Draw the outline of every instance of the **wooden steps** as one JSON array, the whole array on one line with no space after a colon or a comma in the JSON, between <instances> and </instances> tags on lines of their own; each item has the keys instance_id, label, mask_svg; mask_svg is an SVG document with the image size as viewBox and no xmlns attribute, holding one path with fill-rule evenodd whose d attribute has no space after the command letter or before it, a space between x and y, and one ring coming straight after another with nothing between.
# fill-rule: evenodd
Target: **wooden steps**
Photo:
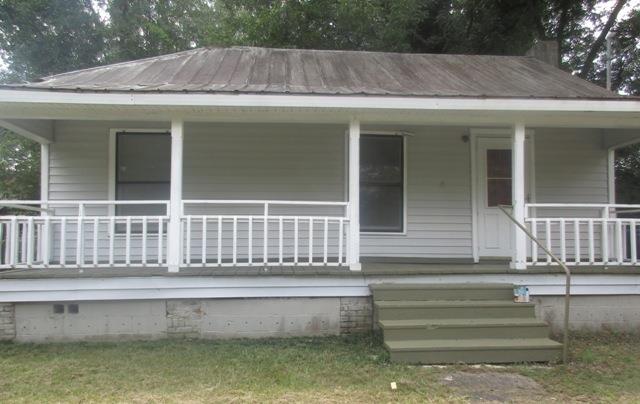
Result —
<instances>
[{"instance_id":1,"label":"wooden steps","mask_svg":"<svg viewBox=\"0 0 640 404\"><path fill-rule=\"evenodd\" d=\"M392 361L406 363L498 363L521 362L545 362L557 360L561 353L562 345L548 338L549 330L545 323L535 318L534 303L513 303L513 284L376 284L371 286L378 324L384 333L385 346L390 352Z\"/></svg>"}]
</instances>

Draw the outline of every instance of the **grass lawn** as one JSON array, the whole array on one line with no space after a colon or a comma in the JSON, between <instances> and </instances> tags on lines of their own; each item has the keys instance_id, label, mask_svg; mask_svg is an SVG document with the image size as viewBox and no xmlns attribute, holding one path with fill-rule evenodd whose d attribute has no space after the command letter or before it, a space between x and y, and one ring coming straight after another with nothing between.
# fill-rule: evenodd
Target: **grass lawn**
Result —
<instances>
[{"instance_id":1,"label":"grass lawn","mask_svg":"<svg viewBox=\"0 0 640 404\"><path fill-rule=\"evenodd\" d=\"M377 336L285 339L252 341L171 341L108 343L75 343L39 345L7 343L0 344L0 402L260 402L267 401L290 402L466 402L465 398L441 383L444 376L453 371L486 372L510 372L529 376L541 384L556 402L579 401L640 401L640 337L607 336L575 339L572 350L573 362L568 368L520 365L495 368L455 366L445 367L419 367L390 364ZM392 391L389 384L396 381L399 389Z\"/></svg>"}]
</instances>

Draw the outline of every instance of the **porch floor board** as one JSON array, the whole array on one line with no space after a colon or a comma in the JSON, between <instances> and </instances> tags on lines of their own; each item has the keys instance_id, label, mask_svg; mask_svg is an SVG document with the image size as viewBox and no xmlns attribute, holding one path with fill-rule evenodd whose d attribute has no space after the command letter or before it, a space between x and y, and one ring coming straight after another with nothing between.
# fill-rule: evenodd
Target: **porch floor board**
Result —
<instances>
[{"instance_id":1,"label":"porch floor board","mask_svg":"<svg viewBox=\"0 0 640 404\"><path fill-rule=\"evenodd\" d=\"M215 266L182 268L176 273L169 273L167 267L131 267L127 268L97 267L67 268L23 268L0 271L0 279L35 279L58 278L100 278L123 277L148 277L225 276L320 276L332 277L339 276L357 277L372 276L450 275L476 274L563 274L561 268L552 266L546 267L532 267L525 270L512 270L507 262L476 263L404 263L382 262L368 262L362 264L362 271L350 271L348 267L297 266L267 267L257 266L221 267ZM595 266L581 266L571 268L573 274L640 274L640 266L609 267Z\"/></svg>"}]
</instances>

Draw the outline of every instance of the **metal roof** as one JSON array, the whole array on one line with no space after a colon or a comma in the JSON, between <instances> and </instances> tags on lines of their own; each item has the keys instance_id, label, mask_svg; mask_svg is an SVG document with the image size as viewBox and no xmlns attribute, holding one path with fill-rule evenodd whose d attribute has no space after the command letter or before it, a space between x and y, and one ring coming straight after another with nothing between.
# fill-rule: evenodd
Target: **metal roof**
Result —
<instances>
[{"instance_id":1,"label":"metal roof","mask_svg":"<svg viewBox=\"0 0 640 404\"><path fill-rule=\"evenodd\" d=\"M230 47L226 48L200 48L172 54L70 72L46 77L37 82L7 85L1 87L46 90L101 92L154 92L288 94L355 95L437 97L595 99L616 99L625 98L531 57L513 56L384 53L376 52Z\"/></svg>"}]
</instances>

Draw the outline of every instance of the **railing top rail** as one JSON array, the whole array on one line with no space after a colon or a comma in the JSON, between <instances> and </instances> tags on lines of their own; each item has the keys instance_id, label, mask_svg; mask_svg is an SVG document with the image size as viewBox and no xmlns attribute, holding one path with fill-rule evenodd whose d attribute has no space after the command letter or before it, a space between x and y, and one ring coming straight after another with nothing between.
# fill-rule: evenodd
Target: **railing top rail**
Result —
<instances>
[{"instance_id":1,"label":"railing top rail","mask_svg":"<svg viewBox=\"0 0 640 404\"><path fill-rule=\"evenodd\" d=\"M580 203L528 203L524 206L530 208L640 208L640 204L614 204Z\"/></svg>"},{"instance_id":2,"label":"railing top rail","mask_svg":"<svg viewBox=\"0 0 640 404\"><path fill-rule=\"evenodd\" d=\"M0 207L10 205L38 205L61 206L90 205L149 205L149 204L166 205L170 204L168 200L59 200L47 201L25 200L0 200Z\"/></svg>"},{"instance_id":3,"label":"railing top rail","mask_svg":"<svg viewBox=\"0 0 640 404\"><path fill-rule=\"evenodd\" d=\"M218 204L222 205L226 204L243 205L262 205L266 204L273 205L300 205L323 206L347 206L349 202L333 201L304 201L282 200L182 200L183 205L188 204Z\"/></svg>"}]
</instances>

